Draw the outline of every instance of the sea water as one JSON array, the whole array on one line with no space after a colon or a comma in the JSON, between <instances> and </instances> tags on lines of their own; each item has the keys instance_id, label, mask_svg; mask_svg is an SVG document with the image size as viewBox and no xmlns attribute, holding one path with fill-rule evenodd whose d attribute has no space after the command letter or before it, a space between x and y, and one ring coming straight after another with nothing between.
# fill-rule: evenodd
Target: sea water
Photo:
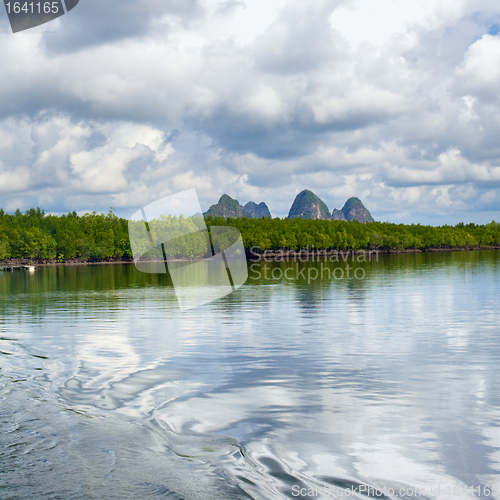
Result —
<instances>
[{"instance_id":1,"label":"sea water","mask_svg":"<svg viewBox=\"0 0 500 500\"><path fill-rule=\"evenodd\" d=\"M500 253L495 251L381 255L360 263L355 255L339 262L249 262L249 278L241 289L213 303L181 312L169 276L141 274L130 264L45 267L31 272L4 272L0 278L0 499L189 499L376 498L500 498Z\"/></svg>"}]
</instances>

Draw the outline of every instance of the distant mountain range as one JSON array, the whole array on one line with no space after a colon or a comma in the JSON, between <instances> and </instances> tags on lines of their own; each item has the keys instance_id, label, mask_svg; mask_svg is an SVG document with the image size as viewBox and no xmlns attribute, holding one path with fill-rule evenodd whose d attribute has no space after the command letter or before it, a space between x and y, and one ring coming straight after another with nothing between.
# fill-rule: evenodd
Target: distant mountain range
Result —
<instances>
[{"instance_id":1,"label":"distant mountain range","mask_svg":"<svg viewBox=\"0 0 500 500\"><path fill-rule=\"evenodd\" d=\"M304 190L296 196L289 213L288 218L292 219L299 217L305 219L315 219L357 221L365 223L368 222L375 222L370 213L363 204L359 198L353 197L348 199L341 210L333 209L331 214L326 204L310 190Z\"/></svg>"},{"instance_id":2,"label":"distant mountain range","mask_svg":"<svg viewBox=\"0 0 500 500\"><path fill-rule=\"evenodd\" d=\"M360 199L353 197L348 199L341 210L335 209L330 213L328 206L310 190L304 190L297 195L290 209L288 218L316 219L333 220L357 221L365 223L374 221L370 213L363 204ZM236 218L242 217L253 218L272 217L269 209L264 202L257 204L252 201L243 206L236 200L225 194L224 193L217 204L211 205L209 209L204 215L213 217Z\"/></svg>"},{"instance_id":3,"label":"distant mountain range","mask_svg":"<svg viewBox=\"0 0 500 500\"><path fill-rule=\"evenodd\" d=\"M254 218L271 217L270 211L264 202L257 204L251 201L244 206L240 205L238 201L225 194L223 194L218 203L211 206L207 212L203 215L214 217L235 218L243 217Z\"/></svg>"}]
</instances>

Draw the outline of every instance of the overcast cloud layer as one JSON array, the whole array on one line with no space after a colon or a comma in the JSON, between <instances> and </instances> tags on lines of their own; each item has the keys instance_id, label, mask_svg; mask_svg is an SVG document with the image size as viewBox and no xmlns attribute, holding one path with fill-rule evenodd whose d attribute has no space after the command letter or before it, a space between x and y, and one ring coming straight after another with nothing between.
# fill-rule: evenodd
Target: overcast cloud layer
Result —
<instances>
[{"instance_id":1,"label":"overcast cloud layer","mask_svg":"<svg viewBox=\"0 0 500 500\"><path fill-rule=\"evenodd\" d=\"M273 216L286 216L296 193L308 187L332 208L341 208L347 197L358 196L378 220L430 223L485 222L500 218L500 3L490 0L379 0L230 0L221 2L201 0L82 0L70 13L42 27L11 35L4 9L0 14L0 204L7 211L39 206L50 212L108 210L111 205L126 218L142 205L183 189L196 188L204 210L225 192L242 203L267 201Z\"/></svg>"}]
</instances>

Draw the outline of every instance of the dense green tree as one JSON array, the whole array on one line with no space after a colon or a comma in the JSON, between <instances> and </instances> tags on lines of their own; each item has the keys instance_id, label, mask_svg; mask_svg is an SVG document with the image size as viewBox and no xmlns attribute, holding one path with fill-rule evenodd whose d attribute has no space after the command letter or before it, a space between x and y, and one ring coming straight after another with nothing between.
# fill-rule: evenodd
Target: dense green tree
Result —
<instances>
[{"instance_id":1,"label":"dense green tree","mask_svg":"<svg viewBox=\"0 0 500 500\"><path fill-rule=\"evenodd\" d=\"M257 251L273 250L296 251L304 249L317 250L375 249L388 251L419 250L500 246L500 224L494 221L486 225L464 224L436 227L417 224L407 225L384 222L372 222L364 224L356 221L329 220L262 218L258 219L240 218L206 217L207 226L233 226L241 232L245 248L259 247ZM38 260L54 259L61 261L77 258L96 261L132 257L129 234L129 221L117 217L112 208L108 214L91 213L80 216L73 212L61 216L47 215L39 208L32 208L23 214L19 209L12 216L0 209L0 260L15 258ZM186 256L194 258L205 256L207 247L206 233L194 233L200 229L200 218L187 219L164 216L157 221L151 221L150 228L155 231L156 224L171 236L178 234L166 247L169 256ZM162 249L152 250L147 237L142 243L142 253L149 251L148 255L162 257ZM188 229L190 236L181 236Z\"/></svg>"}]
</instances>

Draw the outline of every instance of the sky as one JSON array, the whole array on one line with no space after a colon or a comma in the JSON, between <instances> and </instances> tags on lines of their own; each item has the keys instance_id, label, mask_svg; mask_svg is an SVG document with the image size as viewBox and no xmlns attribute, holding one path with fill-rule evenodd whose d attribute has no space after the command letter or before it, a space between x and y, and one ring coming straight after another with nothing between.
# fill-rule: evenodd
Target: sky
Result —
<instances>
[{"instance_id":1,"label":"sky","mask_svg":"<svg viewBox=\"0 0 500 500\"><path fill-rule=\"evenodd\" d=\"M241 202L266 202L273 216L286 217L296 194L305 189L313 190L331 209L341 207L351 195L360 198L376 220L437 225L500 220L500 2L491 0L289 0L81 0L73 10L43 26L12 34L5 10L0 11L0 205L7 213L39 206L49 213L109 211L128 218L140 207L177 192L195 188L204 211L225 193Z\"/></svg>"}]
</instances>

